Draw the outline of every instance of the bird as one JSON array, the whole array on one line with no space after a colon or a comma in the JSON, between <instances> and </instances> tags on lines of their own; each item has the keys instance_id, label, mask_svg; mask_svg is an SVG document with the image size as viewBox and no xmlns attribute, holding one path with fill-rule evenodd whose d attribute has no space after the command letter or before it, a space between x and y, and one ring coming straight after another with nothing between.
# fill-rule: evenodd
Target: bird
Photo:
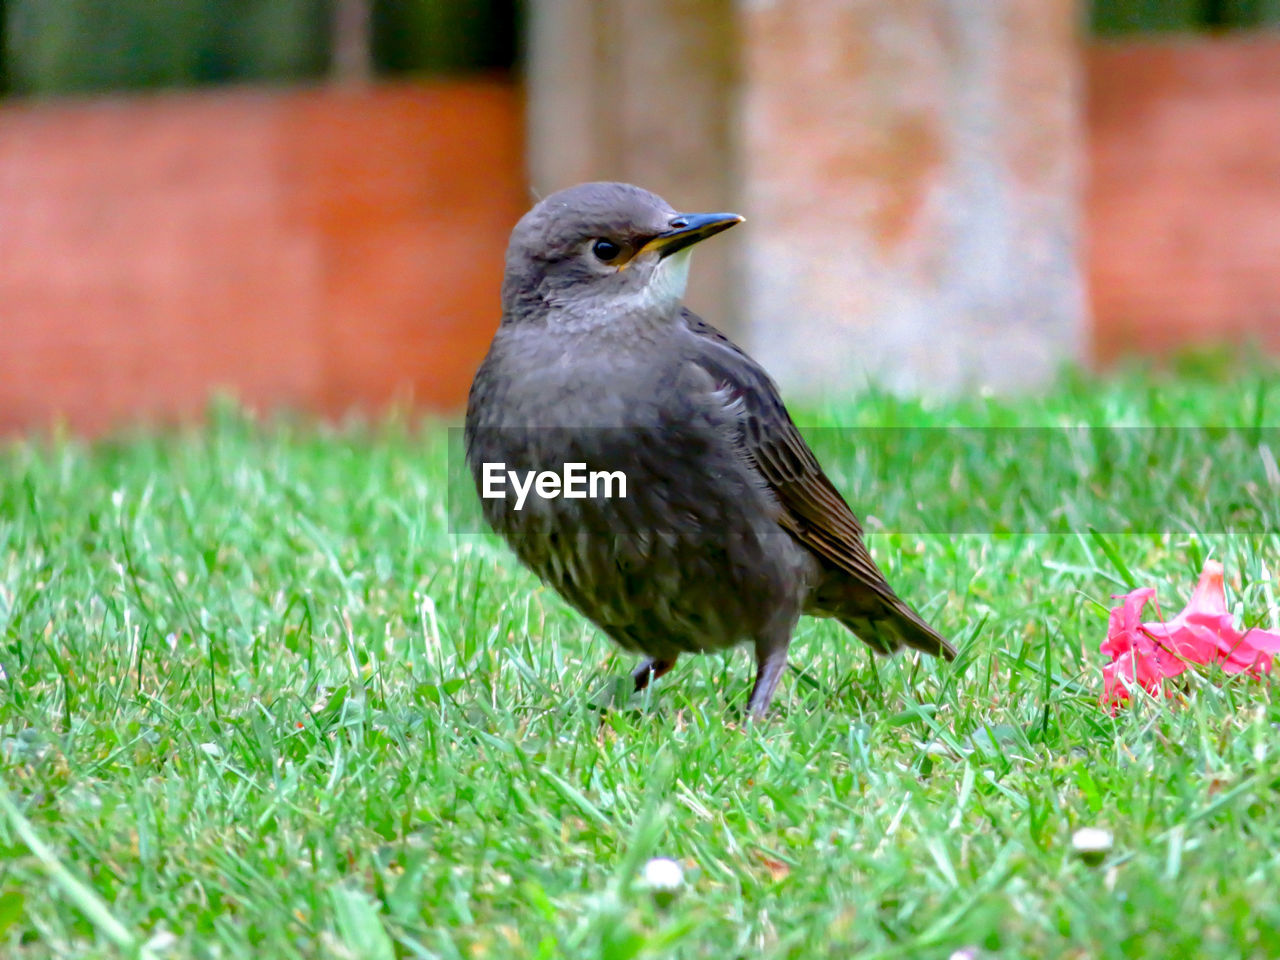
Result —
<instances>
[{"instance_id":1,"label":"bird","mask_svg":"<svg viewBox=\"0 0 1280 960\"><path fill-rule=\"evenodd\" d=\"M632 676L637 693L673 667L681 654L720 651L745 643L754 646L756 674L746 708L752 720L766 715L786 665L789 645L801 614L835 619L878 654L907 647L953 660L957 650L891 588L866 547L861 525L794 424L775 383L757 360L682 303L693 246L744 221L734 213L681 213L651 191L626 183L589 181L546 196L516 222L506 251L501 320L469 391L464 430L466 459L487 522L531 570L618 645L643 657Z\"/></svg>"}]
</instances>

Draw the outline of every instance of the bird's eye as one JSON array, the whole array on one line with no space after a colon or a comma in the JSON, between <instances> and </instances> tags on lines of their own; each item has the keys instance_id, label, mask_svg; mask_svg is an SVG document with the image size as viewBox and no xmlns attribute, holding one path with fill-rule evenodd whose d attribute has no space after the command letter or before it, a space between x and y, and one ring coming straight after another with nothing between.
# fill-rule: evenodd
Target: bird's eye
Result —
<instances>
[{"instance_id":1,"label":"bird's eye","mask_svg":"<svg viewBox=\"0 0 1280 960\"><path fill-rule=\"evenodd\" d=\"M592 251L595 257L601 261L606 263L610 263L620 256L622 252L620 245L609 240L605 239L597 239L592 246Z\"/></svg>"}]
</instances>

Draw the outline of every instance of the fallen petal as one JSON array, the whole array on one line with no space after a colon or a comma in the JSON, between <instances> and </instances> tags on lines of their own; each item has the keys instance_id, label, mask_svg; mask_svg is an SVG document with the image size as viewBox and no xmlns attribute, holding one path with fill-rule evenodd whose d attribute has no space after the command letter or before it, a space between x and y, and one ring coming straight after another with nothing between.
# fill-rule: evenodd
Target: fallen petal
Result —
<instances>
[{"instance_id":1,"label":"fallen petal","mask_svg":"<svg viewBox=\"0 0 1280 960\"><path fill-rule=\"evenodd\" d=\"M1178 615L1169 621L1140 622L1141 614L1148 601L1153 601L1159 614L1155 588L1144 587L1116 597L1123 603L1110 611L1107 636L1099 649L1113 660L1103 668L1104 690L1100 701L1113 709L1131 698L1132 689L1139 686L1153 695L1165 695L1164 680L1183 674L1189 664L1218 664L1229 674L1248 672L1255 676L1271 673L1274 655L1280 654L1280 633L1255 628L1244 634L1237 628L1226 607L1223 565L1217 561L1206 561L1190 601Z\"/></svg>"},{"instance_id":2,"label":"fallen petal","mask_svg":"<svg viewBox=\"0 0 1280 960\"><path fill-rule=\"evenodd\" d=\"M1174 620L1175 624L1194 612L1212 615L1227 615L1224 582L1224 568L1220 562L1208 559L1205 563L1193 594L1183 611Z\"/></svg>"}]
</instances>

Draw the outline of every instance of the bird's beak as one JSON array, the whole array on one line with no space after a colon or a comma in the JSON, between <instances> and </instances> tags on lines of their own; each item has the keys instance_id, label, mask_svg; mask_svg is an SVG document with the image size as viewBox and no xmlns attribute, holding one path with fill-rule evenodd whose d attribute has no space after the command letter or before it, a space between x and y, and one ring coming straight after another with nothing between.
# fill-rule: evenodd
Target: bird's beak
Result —
<instances>
[{"instance_id":1,"label":"bird's beak","mask_svg":"<svg viewBox=\"0 0 1280 960\"><path fill-rule=\"evenodd\" d=\"M660 258L664 258L744 221L744 217L734 213L696 213L694 214L681 214L672 221L670 229L659 234L644 244L638 252L636 256L649 252L657 252Z\"/></svg>"}]
</instances>

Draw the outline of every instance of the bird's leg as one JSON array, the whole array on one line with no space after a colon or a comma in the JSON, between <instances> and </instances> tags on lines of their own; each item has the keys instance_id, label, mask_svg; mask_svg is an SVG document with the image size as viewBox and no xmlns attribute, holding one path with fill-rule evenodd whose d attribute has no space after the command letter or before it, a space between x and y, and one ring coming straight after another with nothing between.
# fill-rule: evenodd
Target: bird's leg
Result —
<instances>
[{"instance_id":1,"label":"bird's leg","mask_svg":"<svg viewBox=\"0 0 1280 960\"><path fill-rule=\"evenodd\" d=\"M670 670L676 662L676 655L668 659L648 658L639 665L632 674L635 692L639 692L645 689L651 681L660 677Z\"/></svg>"},{"instance_id":2,"label":"bird's leg","mask_svg":"<svg viewBox=\"0 0 1280 960\"><path fill-rule=\"evenodd\" d=\"M631 674L634 692L639 692L646 688L652 680L663 675L673 667L676 661L676 655L668 659L654 658L646 658ZM607 710L616 702L625 702L628 696L623 689L624 681L619 676L593 699L593 708Z\"/></svg>"},{"instance_id":3,"label":"bird's leg","mask_svg":"<svg viewBox=\"0 0 1280 960\"><path fill-rule=\"evenodd\" d=\"M755 646L757 666L757 675L748 703L748 713L752 719L761 719L765 715L773 698L778 683L787 663L787 654L790 638L790 628L779 638L778 634L768 635L757 640Z\"/></svg>"}]
</instances>

